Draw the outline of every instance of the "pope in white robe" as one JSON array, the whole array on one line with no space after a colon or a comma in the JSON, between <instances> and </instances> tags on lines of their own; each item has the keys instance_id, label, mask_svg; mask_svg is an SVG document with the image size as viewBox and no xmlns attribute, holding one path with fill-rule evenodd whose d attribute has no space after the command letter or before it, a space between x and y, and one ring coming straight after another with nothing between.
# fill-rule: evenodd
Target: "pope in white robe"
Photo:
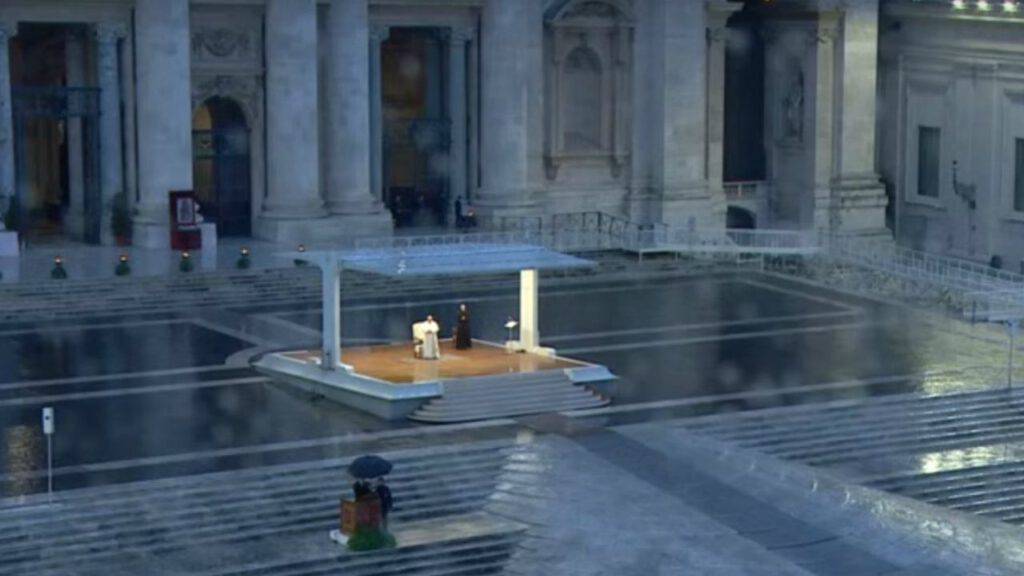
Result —
<instances>
[{"instance_id":1,"label":"pope in white robe","mask_svg":"<svg viewBox=\"0 0 1024 576\"><path fill-rule=\"evenodd\" d=\"M420 342L418 346L419 358L434 360L440 359L440 352L438 336L440 329L438 324L431 315L424 321L413 325L414 337Z\"/></svg>"}]
</instances>

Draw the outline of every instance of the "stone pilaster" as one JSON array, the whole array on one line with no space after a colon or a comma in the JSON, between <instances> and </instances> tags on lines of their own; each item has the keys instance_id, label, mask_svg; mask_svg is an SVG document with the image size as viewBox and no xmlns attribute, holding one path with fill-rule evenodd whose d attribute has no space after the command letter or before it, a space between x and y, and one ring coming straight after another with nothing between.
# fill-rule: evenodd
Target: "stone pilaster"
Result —
<instances>
[{"instance_id":1,"label":"stone pilaster","mask_svg":"<svg viewBox=\"0 0 1024 576\"><path fill-rule=\"evenodd\" d=\"M836 216L832 204L832 181L834 176L833 135L835 96L835 43L837 38L840 14L834 12L821 12L818 17L817 29L812 42L815 49L816 66L814 109L814 161L813 165L814 201L813 223L816 229L832 230Z\"/></svg>"},{"instance_id":2,"label":"stone pilaster","mask_svg":"<svg viewBox=\"0 0 1024 576\"><path fill-rule=\"evenodd\" d=\"M849 0L845 6L837 53L841 68L837 84L839 92L836 96L837 130L834 136L837 174L832 187L832 209L835 213L833 225L842 231L866 234L888 234L885 225L886 194L875 169L875 129L873 120L876 116L878 39L878 0Z\"/></svg>"},{"instance_id":3,"label":"stone pilaster","mask_svg":"<svg viewBox=\"0 0 1024 576\"><path fill-rule=\"evenodd\" d=\"M527 211L533 206L528 187L528 144L527 91L528 87L526 47L529 7L529 2L487 1L484 6L482 19L481 58L482 79L481 84L481 185L474 204L480 212L513 214Z\"/></svg>"},{"instance_id":4,"label":"stone pilaster","mask_svg":"<svg viewBox=\"0 0 1024 576\"><path fill-rule=\"evenodd\" d=\"M85 174L83 140L83 123L81 117L71 116L66 119L65 136L67 155L68 203L63 220L63 230L66 235L79 240L84 239L86 227L84 206L85 190ZM65 37L65 51L66 81L68 86L84 86L89 84L86 80L85 44L83 34L78 30L67 30Z\"/></svg>"},{"instance_id":5,"label":"stone pilaster","mask_svg":"<svg viewBox=\"0 0 1024 576\"><path fill-rule=\"evenodd\" d=\"M11 89L9 44L10 40L17 32L17 24L12 22L0 22L0 216L4 215L11 199L15 194L15 172L13 122L13 111ZM0 231L4 231L4 224L0 218Z\"/></svg>"},{"instance_id":6,"label":"stone pilaster","mask_svg":"<svg viewBox=\"0 0 1024 576\"><path fill-rule=\"evenodd\" d=\"M662 205L662 220L669 224L704 227L722 226L724 221L722 212L716 212L709 192L706 168L707 106L706 74L707 52L707 10L704 3L691 0L663 0L663 11L659 26L664 53L659 72L662 78L663 121L660 133L661 165L659 170ZM687 57L675 57L684 53Z\"/></svg>"},{"instance_id":7,"label":"stone pilaster","mask_svg":"<svg viewBox=\"0 0 1024 576\"><path fill-rule=\"evenodd\" d=\"M165 247L169 245L169 221L168 194L171 190L192 190L191 98L189 81L190 67L189 0L135 0L136 48L138 181L139 195L134 222L133 244L149 247Z\"/></svg>"},{"instance_id":8,"label":"stone pilaster","mask_svg":"<svg viewBox=\"0 0 1024 576\"><path fill-rule=\"evenodd\" d=\"M371 154L371 193L378 198L382 198L384 189L383 176L383 131L382 94L382 74L381 45L388 39L390 31L388 27L383 25L372 25L370 32L369 48L370 52L370 82L371 90L370 94Z\"/></svg>"},{"instance_id":9,"label":"stone pilaster","mask_svg":"<svg viewBox=\"0 0 1024 576\"><path fill-rule=\"evenodd\" d=\"M325 216L319 185L317 43L316 0L268 0L266 17L266 47L267 167L268 189L261 216L257 224L258 235L268 239L292 241L309 239L307 233L308 220Z\"/></svg>"},{"instance_id":10,"label":"stone pilaster","mask_svg":"<svg viewBox=\"0 0 1024 576\"><path fill-rule=\"evenodd\" d=\"M124 191L122 146L121 141L122 132L121 117L121 84L119 76L118 47L119 40L126 36L127 30L123 25L102 23L95 26L97 57L97 76L100 89L99 116L100 161L101 219L100 239L103 244L113 244L114 238L111 228L111 212L116 196Z\"/></svg>"},{"instance_id":11,"label":"stone pilaster","mask_svg":"<svg viewBox=\"0 0 1024 576\"><path fill-rule=\"evenodd\" d=\"M707 38L707 64L708 68L707 103L707 178L709 195L715 212L722 213L726 208L726 200L724 195L723 176L725 74L726 27L728 18L743 6L722 1L710 1L708 5Z\"/></svg>"},{"instance_id":12,"label":"stone pilaster","mask_svg":"<svg viewBox=\"0 0 1024 576\"><path fill-rule=\"evenodd\" d=\"M461 198L464 205L466 204L468 171L467 164L467 102L466 53L468 42L472 39L473 33L472 29L453 28L448 38L449 58L449 67L448 114L451 123L450 168L449 172L451 196L450 206L452 210L455 198ZM454 211L448 221L454 223Z\"/></svg>"}]
</instances>

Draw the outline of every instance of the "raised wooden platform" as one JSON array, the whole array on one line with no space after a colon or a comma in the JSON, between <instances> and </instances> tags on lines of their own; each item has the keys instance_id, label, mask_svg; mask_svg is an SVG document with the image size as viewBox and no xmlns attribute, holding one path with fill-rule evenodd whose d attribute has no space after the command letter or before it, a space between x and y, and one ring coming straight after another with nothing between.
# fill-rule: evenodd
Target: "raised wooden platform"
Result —
<instances>
[{"instance_id":1,"label":"raised wooden platform","mask_svg":"<svg viewBox=\"0 0 1024 576\"><path fill-rule=\"evenodd\" d=\"M408 384L519 373L526 373L584 367L588 364L567 359L528 353L511 353L501 346L475 339L472 349L456 350L453 340L441 340L441 358L437 360L423 360L414 357L412 343L406 343L342 348L342 362L352 367L354 373L396 384ZM287 357L306 362L320 358L320 350L285 352Z\"/></svg>"}]
</instances>

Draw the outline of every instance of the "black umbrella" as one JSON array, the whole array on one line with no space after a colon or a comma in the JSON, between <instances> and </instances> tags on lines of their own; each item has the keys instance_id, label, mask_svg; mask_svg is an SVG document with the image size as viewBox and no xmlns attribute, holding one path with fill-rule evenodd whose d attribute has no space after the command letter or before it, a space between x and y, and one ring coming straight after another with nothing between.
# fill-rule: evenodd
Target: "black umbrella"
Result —
<instances>
[{"instance_id":1,"label":"black umbrella","mask_svg":"<svg viewBox=\"0 0 1024 576\"><path fill-rule=\"evenodd\" d=\"M374 455L365 455L355 459L348 467L348 473L355 478L360 479L377 478L387 475L392 470L392 464L384 458Z\"/></svg>"}]
</instances>

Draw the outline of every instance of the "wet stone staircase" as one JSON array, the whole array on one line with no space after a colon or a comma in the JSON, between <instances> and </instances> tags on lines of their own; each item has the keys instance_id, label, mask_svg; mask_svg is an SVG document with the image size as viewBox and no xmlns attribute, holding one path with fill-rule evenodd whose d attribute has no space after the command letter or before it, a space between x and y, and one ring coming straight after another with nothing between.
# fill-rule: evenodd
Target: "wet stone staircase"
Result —
<instances>
[{"instance_id":1,"label":"wet stone staircase","mask_svg":"<svg viewBox=\"0 0 1024 576\"><path fill-rule=\"evenodd\" d=\"M320 299L320 273L311 267L182 273L165 276L132 276L90 280L74 279L8 283L0 283L0 322L52 320L125 314L174 313L201 307L242 307L294 305L318 306ZM610 280L623 279L634 280L638 274L657 276L695 273L696 267L682 262L652 262L640 265L622 254L606 253L587 255L599 263L599 268L548 272L543 275L545 286L592 276ZM452 290L451 280L445 277L432 277L401 280L348 271L343 275L342 296L346 299L442 293ZM459 291L506 289L514 288L519 280L508 275L480 275L460 279Z\"/></svg>"},{"instance_id":2,"label":"wet stone staircase","mask_svg":"<svg viewBox=\"0 0 1024 576\"><path fill-rule=\"evenodd\" d=\"M421 422L434 423L450 423L600 407L608 404L610 400L582 385L577 385L561 370L546 371L471 378L443 382L444 392L442 397L432 400L411 414L410 419Z\"/></svg>"},{"instance_id":3,"label":"wet stone staircase","mask_svg":"<svg viewBox=\"0 0 1024 576\"><path fill-rule=\"evenodd\" d=\"M522 482L530 483L535 470L519 445L503 440L385 454L396 465L389 481L395 495L395 508L390 519L392 530L406 542L401 548L367 555L351 555L327 539L327 532L338 525L338 498L348 486L344 469L350 458L301 463L61 492L53 505L38 497L28 505L0 500L0 574L103 574L284 575L341 573L355 575L414 574L497 574L517 542L523 527L484 511L489 499L504 491L517 489L502 476L513 469Z\"/></svg>"},{"instance_id":4,"label":"wet stone staircase","mask_svg":"<svg viewBox=\"0 0 1024 576\"><path fill-rule=\"evenodd\" d=\"M1024 439L1024 392L1001 387L987 390L929 396L911 394L698 418L680 423L683 427L703 435L785 459L830 468L865 485L951 509L984 516L1019 525L1024 524L1024 451L1019 448Z\"/></svg>"},{"instance_id":5,"label":"wet stone staircase","mask_svg":"<svg viewBox=\"0 0 1024 576\"><path fill-rule=\"evenodd\" d=\"M1024 461L1015 461L988 465L982 465L930 473L910 474L878 479L869 483L870 486L940 506L993 518L1016 525L1024 525ZM1001 447L985 447L984 451L999 455Z\"/></svg>"}]
</instances>

